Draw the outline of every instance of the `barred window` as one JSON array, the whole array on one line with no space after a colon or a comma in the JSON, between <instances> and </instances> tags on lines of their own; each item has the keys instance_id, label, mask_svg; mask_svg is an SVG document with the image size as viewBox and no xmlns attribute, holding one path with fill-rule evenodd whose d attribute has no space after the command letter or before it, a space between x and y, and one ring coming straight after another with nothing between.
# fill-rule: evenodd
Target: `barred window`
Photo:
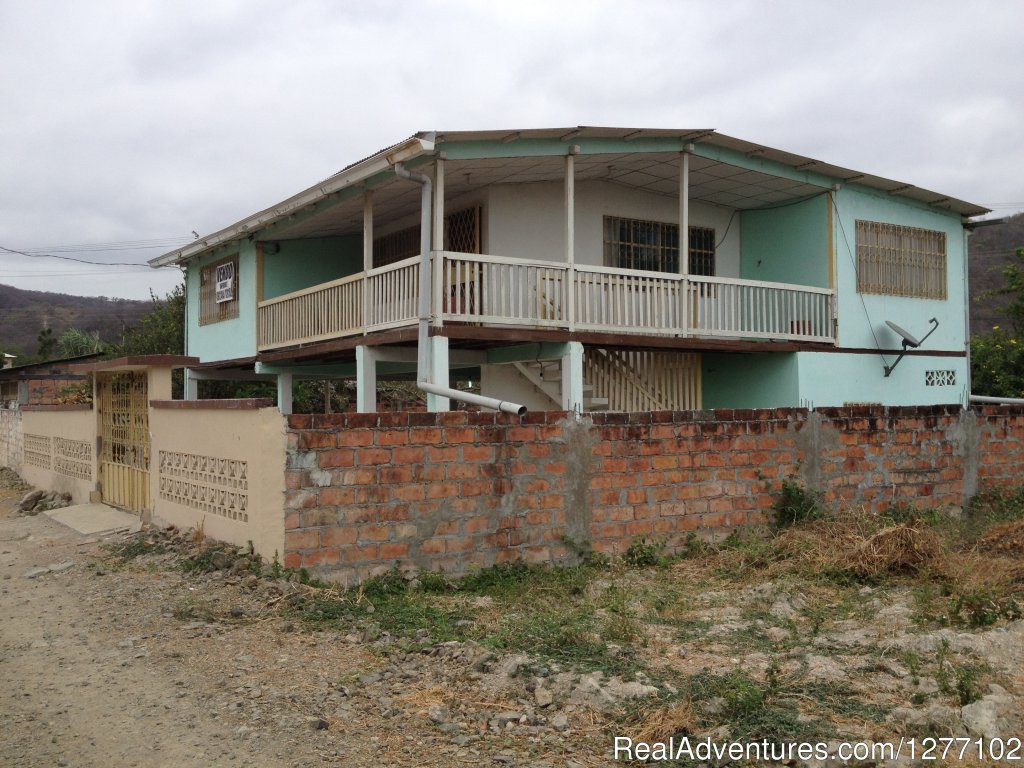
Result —
<instances>
[{"instance_id":1,"label":"barred window","mask_svg":"<svg viewBox=\"0 0 1024 768\"><path fill-rule=\"evenodd\" d=\"M472 207L447 215L445 220L444 250L481 254L481 207ZM373 266L379 267L394 263L420 254L420 225L415 225L374 239L373 248Z\"/></svg>"},{"instance_id":2,"label":"barred window","mask_svg":"<svg viewBox=\"0 0 1024 768\"><path fill-rule=\"evenodd\" d=\"M679 226L676 224L605 216L604 221L604 261L606 266L659 272L679 273ZM689 227L689 274L713 276L715 272L715 232L714 228Z\"/></svg>"},{"instance_id":3,"label":"barred window","mask_svg":"<svg viewBox=\"0 0 1024 768\"><path fill-rule=\"evenodd\" d=\"M199 325L205 325L239 317L238 274L238 256L236 255L228 259L203 267L200 272L200 298Z\"/></svg>"},{"instance_id":4,"label":"barred window","mask_svg":"<svg viewBox=\"0 0 1024 768\"><path fill-rule=\"evenodd\" d=\"M946 234L938 231L869 221L856 220L857 291L865 293L943 300L947 298Z\"/></svg>"}]
</instances>

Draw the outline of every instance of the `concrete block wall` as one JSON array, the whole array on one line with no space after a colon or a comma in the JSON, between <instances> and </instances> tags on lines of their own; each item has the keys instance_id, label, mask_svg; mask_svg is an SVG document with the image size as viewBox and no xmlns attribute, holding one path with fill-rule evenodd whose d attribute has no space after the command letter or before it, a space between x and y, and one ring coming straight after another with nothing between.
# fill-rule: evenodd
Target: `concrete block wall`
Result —
<instances>
[{"instance_id":1,"label":"concrete block wall","mask_svg":"<svg viewBox=\"0 0 1024 768\"><path fill-rule=\"evenodd\" d=\"M990 409L963 412L956 405L913 408L854 407L818 410L783 409L593 414L579 421L561 412L530 413L523 417L467 412L300 415L288 417L285 507L285 563L344 581L356 581L404 562L453 574L514 559L538 562L571 560L580 547L620 554L638 537L664 537L670 548L680 545L692 530L706 536L721 535L739 525L766 521L784 479L795 476L822 493L826 503L880 510L896 500L921 506L958 507L983 484L1019 484L1024 466L1024 410Z\"/></svg>"},{"instance_id":2,"label":"concrete block wall","mask_svg":"<svg viewBox=\"0 0 1024 768\"><path fill-rule=\"evenodd\" d=\"M0 409L0 466L8 467L20 473L22 462L22 415L20 409Z\"/></svg>"}]
</instances>

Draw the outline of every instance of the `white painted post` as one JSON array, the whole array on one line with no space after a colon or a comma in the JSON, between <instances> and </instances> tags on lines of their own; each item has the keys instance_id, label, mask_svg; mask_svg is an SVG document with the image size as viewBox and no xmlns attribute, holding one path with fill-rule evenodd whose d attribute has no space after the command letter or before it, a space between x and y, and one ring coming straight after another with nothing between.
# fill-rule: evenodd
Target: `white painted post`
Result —
<instances>
[{"instance_id":1,"label":"white painted post","mask_svg":"<svg viewBox=\"0 0 1024 768\"><path fill-rule=\"evenodd\" d=\"M448 338L444 336L433 336L428 340L431 347L431 365L430 380L433 384L444 387L449 387L449 349ZM450 398L427 393L427 408L429 412L450 411Z\"/></svg>"},{"instance_id":2,"label":"white painted post","mask_svg":"<svg viewBox=\"0 0 1024 768\"><path fill-rule=\"evenodd\" d=\"M184 368L184 399L187 400L194 401L198 399L198 381L193 375L191 368Z\"/></svg>"},{"instance_id":3,"label":"white painted post","mask_svg":"<svg viewBox=\"0 0 1024 768\"><path fill-rule=\"evenodd\" d=\"M279 373L277 376L277 395L278 407L281 413L286 415L293 413L293 393L292 391L293 377L291 373Z\"/></svg>"},{"instance_id":4,"label":"white painted post","mask_svg":"<svg viewBox=\"0 0 1024 768\"><path fill-rule=\"evenodd\" d=\"M433 192L432 265L434 271L432 313L432 319L434 327L441 327L443 323L443 262L445 218L445 161L443 156L439 156L435 161L435 174Z\"/></svg>"},{"instance_id":5,"label":"white painted post","mask_svg":"<svg viewBox=\"0 0 1024 768\"><path fill-rule=\"evenodd\" d=\"M690 306L691 293L689 280L685 278L689 275L689 159L693 144L687 144L681 154L679 188L679 272L684 278L681 282L681 295L680 299L682 303L681 322L681 335L687 335L692 310Z\"/></svg>"},{"instance_id":6,"label":"white painted post","mask_svg":"<svg viewBox=\"0 0 1024 768\"><path fill-rule=\"evenodd\" d=\"M685 275L689 274L689 161L691 145L687 145L681 154L679 204L680 208L679 221L679 246L680 256L679 273Z\"/></svg>"},{"instance_id":7,"label":"white painted post","mask_svg":"<svg viewBox=\"0 0 1024 768\"><path fill-rule=\"evenodd\" d=\"M377 392L376 357L373 349L365 345L357 345L355 349L356 355L357 410L361 413L377 412Z\"/></svg>"},{"instance_id":8,"label":"white painted post","mask_svg":"<svg viewBox=\"0 0 1024 768\"><path fill-rule=\"evenodd\" d=\"M369 324L369 282L367 276L368 271L373 268L373 251L374 229L373 202L373 190L367 190L364 194L363 223L363 275L361 295L362 303L362 322L364 335L368 332L367 328Z\"/></svg>"},{"instance_id":9,"label":"white painted post","mask_svg":"<svg viewBox=\"0 0 1024 768\"><path fill-rule=\"evenodd\" d=\"M574 145L569 148L566 158L564 199L565 217L565 259L568 266L566 274L566 307L569 331L574 331L576 320L575 301L576 295L574 258L575 178L575 155L580 150L578 146Z\"/></svg>"},{"instance_id":10,"label":"white painted post","mask_svg":"<svg viewBox=\"0 0 1024 768\"><path fill-rule=\"evenodd\" d=\"M564 410L580 414L583 409L583 358L584 350L581 342L571 341L566 344L566 353L561 357L562 371L562 406Z\"/></svg>"}]
</instances>

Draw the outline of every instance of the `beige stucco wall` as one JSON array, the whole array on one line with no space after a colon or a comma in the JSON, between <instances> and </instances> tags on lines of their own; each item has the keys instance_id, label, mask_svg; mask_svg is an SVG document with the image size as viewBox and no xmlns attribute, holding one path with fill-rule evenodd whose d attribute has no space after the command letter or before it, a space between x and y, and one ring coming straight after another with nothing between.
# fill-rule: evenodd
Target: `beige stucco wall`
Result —
<instances>
[{"instance_id":1,"label":"beige stucco wall","mask_svg":"<svg viewBox=\"0 0 1024 768\"><path fill-rule=\"evenodd\" d=\"M38 488L69 493L74 503L88 503L90 492L95 489L97 470L96 434L97 422L95 410L22 410L22 451L21 474L25 480Z\"/></svg>"},{"instance_id":2,"label":"beige stucco wall","mask_svg":"<svg viewBox=\"0 0 1024 768\"><path fill-rule=\"evenodd\" d=\"M150 408L150 429L153 437L151 465L151 493L154 521L186 528L202 526L207 536L244 547L250 540L259 554L269 560L276 554L284 558L284 521L283 504L286 446L285 419L275 407L251 410L157 408Z\"/></svg>"}]
</instances>

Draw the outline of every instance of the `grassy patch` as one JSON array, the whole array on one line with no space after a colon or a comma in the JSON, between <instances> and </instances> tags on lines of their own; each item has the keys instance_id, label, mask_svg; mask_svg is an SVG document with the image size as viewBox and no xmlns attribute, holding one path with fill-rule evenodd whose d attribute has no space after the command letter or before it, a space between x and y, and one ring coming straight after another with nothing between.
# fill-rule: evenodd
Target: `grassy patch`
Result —
<instances>
[{"instance_id":1,"label":"grassy patch","mask_svg":"<svg viewBox=\"0 0 1024 768\"><path fill-rule=\"evenodd\" d=\"M110 564L114 567L124 565L141 556L152 554L164 554L167 550L163 543L152 539L144 534L138 534L120 543L107 548L110 554Z\"/></svg>"}]
</instances>

